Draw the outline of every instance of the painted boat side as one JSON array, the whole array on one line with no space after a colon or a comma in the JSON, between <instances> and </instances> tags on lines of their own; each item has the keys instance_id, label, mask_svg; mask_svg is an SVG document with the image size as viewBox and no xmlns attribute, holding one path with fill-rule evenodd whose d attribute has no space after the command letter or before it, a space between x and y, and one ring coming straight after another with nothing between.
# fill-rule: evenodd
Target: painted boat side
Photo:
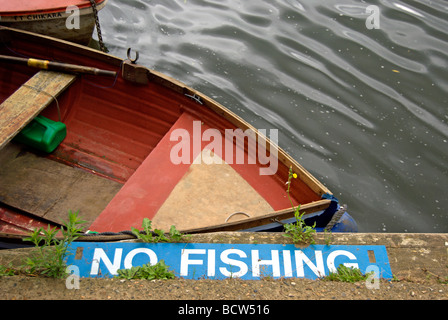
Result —
<instances>
[{"instance_id":1,"label":"painted boat side","mask_svg":"<svg viewBox=\"0 0 448 320\"><path fill-rule=\"evenodd\" d=\"M82 8L88 8L92 6L89 0L37 0L29 1L17 0L13 1L5 0L0 0L0 15L24 15L36 13L43 13L60 12L65 11L67 7L72 6L76 6L81 9ZM96 6L104 6L107 0L95 0Z\"/></svg>"},{"instance_id":2,"label":"painted boat side","mask_svg":"<svg viewBox=\"0 0 448 320\"><path fill-rule=\"evenodd\" d=\"M49 1L45 0L37 1L2 1L0 3L0 24L9 27L24 30L65 40L85 45L87 45L91 39L95 24L95 18L89 1L85 0L81 0ZM79 25L75 28L67 28L67 20L73 15L73 11L67 10L70 5L76 5L79 9ZM101 10L106 4L108 0L97 0L97 10Z\"/></svg>"}]
</instances>

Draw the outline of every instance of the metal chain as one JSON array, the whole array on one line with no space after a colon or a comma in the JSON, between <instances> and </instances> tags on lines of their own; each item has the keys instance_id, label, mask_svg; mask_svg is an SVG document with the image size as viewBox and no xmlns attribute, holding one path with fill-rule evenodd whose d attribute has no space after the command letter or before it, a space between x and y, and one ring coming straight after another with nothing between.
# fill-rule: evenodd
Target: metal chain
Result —
<instances>
[{"instance_id":1,"label":"metal chain","mask_svg":"<svg viewBox=\"0 0 448 320\"><path fill-rule=\"evenodd\" d=\"M97 9L95 0L90 0L91 5L94 15L96 28L97 30L98 38L101 51L105 52L109 52L108 51L104 44L102 37L100 24L99 22L98 11Z\"/></svg>"}]
</instances>

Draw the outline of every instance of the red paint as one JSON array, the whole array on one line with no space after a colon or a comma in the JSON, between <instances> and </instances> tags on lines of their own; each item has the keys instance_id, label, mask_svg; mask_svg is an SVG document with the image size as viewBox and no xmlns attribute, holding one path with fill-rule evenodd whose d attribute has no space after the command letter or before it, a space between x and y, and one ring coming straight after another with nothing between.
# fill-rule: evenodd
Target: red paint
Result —
<instances>
[{"instance_id":1,"label":"red paint","mask_svg":"<svg viewBox=\"0 0 448 320\"><path fill-rule=\"evenodd\" d=\"M24 213L8 207L0 207L0 233L10 234L29 235L34 229L43 228L46 230L49 226L52 228L59 228L59 226L48 221L32 216L28 215Z\"/></svg>"},{"instance_id":2,"label":"red paint","mask_svg":"<svg viewBox=\"0 0 448 320\"><path fill-rule=\"evenodd\" d=\"M79 8L87 8L91 6L90 1L88 0L20 0L0 0L0 14L5 16L10 15L20 15L41 14L59 12L65 13L67 7L70 6L75 5ZM95 0L96 4L99 5L108 0Z\"/></svg>"},{"instance_id":3,"label":"red paint","mask_svg":"<svg viewBox=\"0 0 448 320\"><path fill-rule=\"evenodd\" d=\"M174 141L170 141L170 133L177 128L189 129L189 127L192 123L193 118L187 114L183 114L162 139L158 145L143 162L105 209L89 228L92 230L101 232L106 231L117 231L130 230L131 227L140 227L142 220L146 217L151 219L162 205L172 190L188 169L189 165L174 165L170 160L170 150L178 142Z\"/></svg>"}]
</instances>

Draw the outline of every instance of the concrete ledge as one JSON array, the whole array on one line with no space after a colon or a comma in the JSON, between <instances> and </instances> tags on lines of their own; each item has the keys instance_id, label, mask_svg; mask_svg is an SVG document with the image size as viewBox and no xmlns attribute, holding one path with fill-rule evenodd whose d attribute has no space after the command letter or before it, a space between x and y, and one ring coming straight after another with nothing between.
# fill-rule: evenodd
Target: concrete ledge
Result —
<instances>
[{"instance_id":1,"label":"concrete ledge","mask_svg":"<svg viewBox=\"0 0 448 320\"><path fill-rule=\"evenodd\" d=\"M359 233L357 234L333 234L329 240L323 233L316 236L316 243L338 245L385 245L394 277L399 282L382 280L380 288L370 289L364 282L352 283L292 278L252 280L231 279L219 280L190 280L179 278L171 280L127 280L87 278L81 280L79 290L69 290L65 279L56 279L40 277L14 276L0 277L0 299L23 300L90 300L94 299L107 300L218 300L263 300L273 308L271 314L277 314L281 310L290 310L283 304L275 312L273 300L448 300L448 291L446 281L448 277L448 234L407 234ZM224 232L193 235L185 242L208 243L290 244L291 242L280 233L261 233ZM11 263L16 266L23 264L24 259L35 249L0 250L0 264L5 265ZM180 306L185 306L185 302L174 304L170 301L170 306L167 310L176 316ZM156 301L154 307L161 305ZM404 308L400 308L401 316ZM408 304L405 309L410 310Z\"/></svg>"},{"instance_id":2,"label":"concrete ledge","mask_svg":"<svg viewBox=\"0 0 448 320\"><path fill-rule=\"evenodd\" d=\"M448 234L408 233L410 234L398 233L336 233L329 235L320 233L316 235L316 244L351 245L382 245L386 246L392 272L395 277L406 280L417 281L431 276L436 277L441 280L445 280L448 276ZM189 236L185 242L208 243L237 243L260 244L289 244L292 242L281 233L221 232L215 233L203 234L197 234ZM4 250L0 251L0 265L6 265L11 264L15 266L21 265L26 257L33 249L16 249L12 250ZM305 247L308 245L304 244L297 247Z\"/></svg>"}]
</instances>

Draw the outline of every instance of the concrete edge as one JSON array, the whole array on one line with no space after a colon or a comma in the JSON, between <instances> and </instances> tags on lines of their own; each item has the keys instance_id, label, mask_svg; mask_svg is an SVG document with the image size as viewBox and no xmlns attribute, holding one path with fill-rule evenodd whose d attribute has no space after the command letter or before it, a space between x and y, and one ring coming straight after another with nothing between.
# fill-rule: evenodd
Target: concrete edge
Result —
<instances>
[{"instance_id":1,"label":"concrete edge","mask_svg":"<svg viewBox=\"0 0 448 320\"><path fill-rule=\"evenodd\" d=\"M445 281L448 279L448 233L338 233L328 234L318 233L315 237L316 244L344 245L384 245L387 251L392 272L395 277L401 280L415 281L424 280L430 277ZM291 239L284 237L284 233L218 232L205 234L194 234L189 236L182 242L205 243L278 244L291 244ZM9 265L18 266L24 263L24 260L35 248L21 248L23 249L0 250L0 265ZM305 247L310 244L298 244L297 247ZM124 240L128 242L136 240Z\"/></svg>"}]
</instances>

